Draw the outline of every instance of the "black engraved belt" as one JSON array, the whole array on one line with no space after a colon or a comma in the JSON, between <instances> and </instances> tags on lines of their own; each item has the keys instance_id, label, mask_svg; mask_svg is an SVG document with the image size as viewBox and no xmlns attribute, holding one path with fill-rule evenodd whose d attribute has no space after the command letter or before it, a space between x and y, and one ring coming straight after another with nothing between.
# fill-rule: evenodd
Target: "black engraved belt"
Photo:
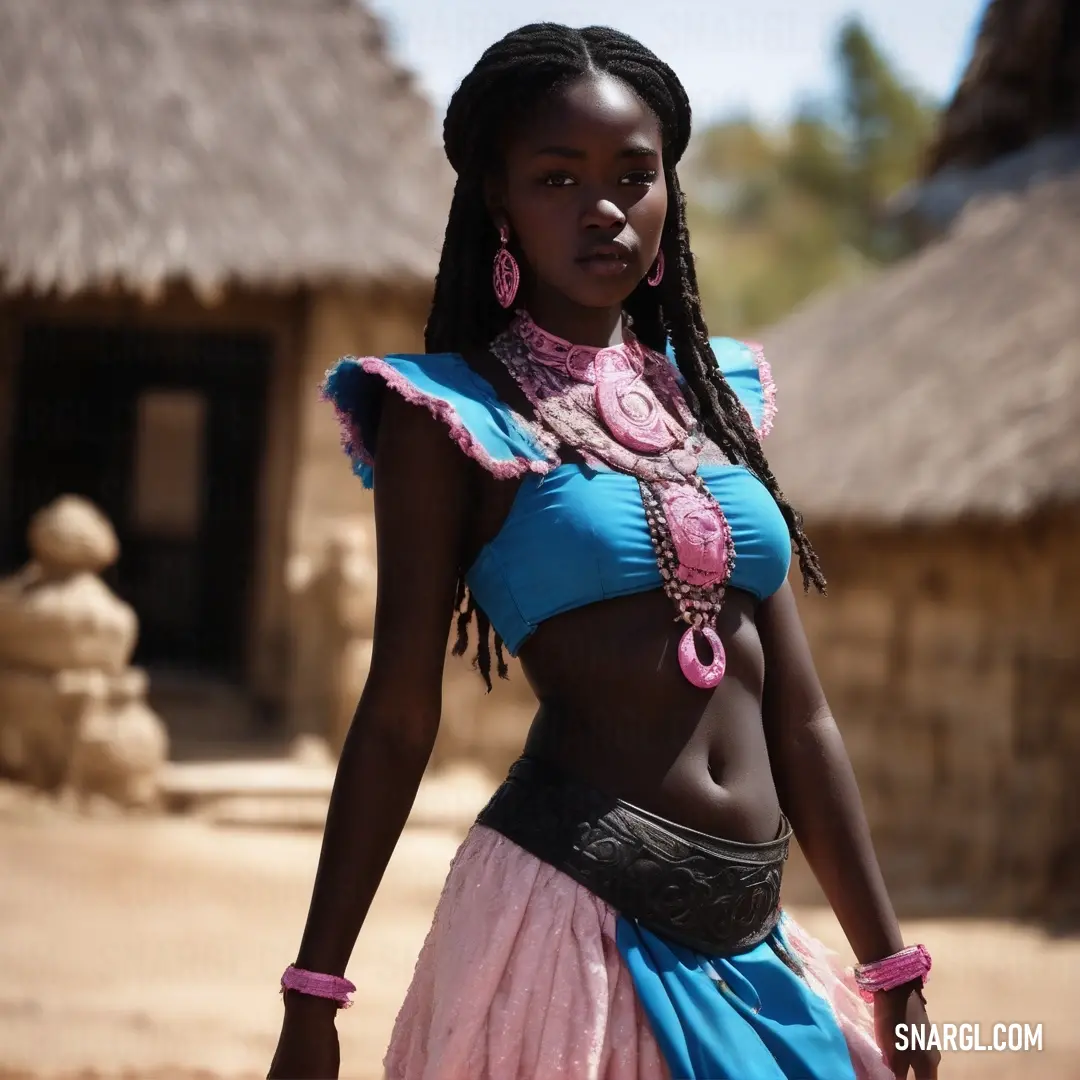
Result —
<instances>
[{"instance_id":1,"label":"black engraved belt","mask_svg":"<svg viewBox=\"0 0 1080 1080\"><path fill-rule=\"evenodd\" d=\"M478 816L478 822L497 831L527 851L573 878L624 916L673 941L707 954L724 955L750 948L766 938L779 920L782 873L792 831L784 816L777 839L763 844L743 844L707 835L666 820L570 778L539 760L522 756L511 768L507 778Z\"/></svg>"}]
</instances>

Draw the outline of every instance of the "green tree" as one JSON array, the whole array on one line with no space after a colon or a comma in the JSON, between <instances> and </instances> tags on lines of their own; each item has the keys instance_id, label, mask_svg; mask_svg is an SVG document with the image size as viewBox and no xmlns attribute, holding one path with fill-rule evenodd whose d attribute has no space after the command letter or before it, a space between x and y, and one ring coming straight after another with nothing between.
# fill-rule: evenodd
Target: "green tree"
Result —
<instances>
[{"instance_id":1,"label":"green tree","mask_svg":"<svg viewBox=\"0 0 1080 1080\"><path fill-rule=\"evenodd\" d=\"M697 138L685 171L701 290L709 323L725 333L747 333L777 320L819 289L863 274L903 254L882 213L887 200L917 175L921 157L931 133L935 112L918 93L905 86L860 23L851 20L841 28L836 51L840 87L830 100L804 106L784 130L770 133L743 116L713 125Z\"/></svg>"},{"instance_id":2,"label":"green tree","mask_svg":"<svg viewBox=\"0 0 1080 1080\"><path fill-rule=\"evenodd\" d=\"M842 28L837 49L851 162L853 224L857 232L854 238L868 256L885 262L897 254L889 244L889 238L878 226L885 203L918 174L922 158L933 131L935 111L922 96L902 83L860 22L852 18Z\"/></svg>"}]
</instances>

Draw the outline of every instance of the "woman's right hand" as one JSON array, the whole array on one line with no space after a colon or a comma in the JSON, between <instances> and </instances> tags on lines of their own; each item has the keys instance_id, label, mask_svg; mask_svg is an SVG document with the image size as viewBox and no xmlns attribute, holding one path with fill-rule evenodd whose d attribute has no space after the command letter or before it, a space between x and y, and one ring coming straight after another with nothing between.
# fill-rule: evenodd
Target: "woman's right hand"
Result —
<instances>
[{"instance_id":1,"label":"woman's right hand","mask_svg":"<svg viewBox=\"0 0 1080 1080\"><path fill-rule=\"evenodd\" d=\"M340 1048L335 1023L337 1005L334 1001L287 992L284 1018L277 1048L268 1075L268 1080L337 1080L340 1062Z\"/></svg>"},{"instance_id":2,"label":"woman's right hand","mask_svg":"<svg viewBox=\"0 0 1080 1080\"><path fill-rule=\"evenodd\" d=\"M377 558L376 638L362 696L342 749L328 812L314 891L296 961L300 969L341 974L409 816L438 732L442 708L444 664L472 498L472 467L464 453L448 452L446 426L425 408L396 393L384 395L375 455L379 479L374 492ZM335 1002L286 991L284 1021L268 1080L337 1080L340 1066ZM417 538L423 538L423 558L417 558Z\"/></svg>"}]
</instances>

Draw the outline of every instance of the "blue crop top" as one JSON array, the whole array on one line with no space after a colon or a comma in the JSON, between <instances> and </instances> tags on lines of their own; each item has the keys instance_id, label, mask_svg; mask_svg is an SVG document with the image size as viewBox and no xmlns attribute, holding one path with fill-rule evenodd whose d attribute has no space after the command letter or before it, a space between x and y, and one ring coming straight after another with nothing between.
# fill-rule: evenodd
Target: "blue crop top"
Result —
<instances>
[{"instance_id":1,"label":"blue crop top","mask_svg":"<svg viewBox=\"0 0 1080 1080\"><path fill-rule=\"evenodd\" d=\"M663 587L635 478L615 471L559 462L549 439L497 397L493 388L456 353L343 358L328 374L323 390L338 412L354 471L368 488L374 485L373 458L382 394L387 386L442 420L462 450L499 478L523 477L506 521L466 573L466 584L513 656L541 623L555 615L601 600ZM743 465L701 464L698 470L729 520L736 556L729 585L765 600L782 586L790 567L791 543L786 523L767 489ZM758 348L725 337L710 340L722 373L748 411L760 437L767 435L776 409L769 368Z\"/></svg>"}]
</instances>

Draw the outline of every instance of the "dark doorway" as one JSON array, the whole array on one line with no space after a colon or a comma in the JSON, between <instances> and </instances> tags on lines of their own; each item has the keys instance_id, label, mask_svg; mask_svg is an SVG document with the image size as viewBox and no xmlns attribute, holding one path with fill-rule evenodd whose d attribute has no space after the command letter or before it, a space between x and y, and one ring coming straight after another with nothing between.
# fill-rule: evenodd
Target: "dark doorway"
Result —
<instances>
[{"instance_id":1,"label":"dark doorway","mask_svg":"<svg viewBox=\"0 0 1080 1080\"><path fill-rule=\"evenodd\" d=\"M141 623L136 664L179 669L241 681L247 641L248 605L255 536L256 502L272 341L263 335L144 330L44 323L27 325L23 333L13 461L12 533L4 561L17 564L26 558L25 531L32 513L62 492L91 498L113 522L121 544L120 562L105 575L110 586L136 609Z\"/></svg>"}]
</instances>

